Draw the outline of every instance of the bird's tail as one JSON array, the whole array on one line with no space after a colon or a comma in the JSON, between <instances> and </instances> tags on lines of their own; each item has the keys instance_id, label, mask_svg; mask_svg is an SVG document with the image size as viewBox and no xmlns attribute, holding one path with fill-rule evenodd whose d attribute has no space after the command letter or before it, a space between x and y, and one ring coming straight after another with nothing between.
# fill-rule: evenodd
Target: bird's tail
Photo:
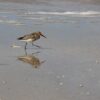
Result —
<instances>
[{"instance_id":1,"label":"bird's tail","mask_svg":"<svg viewBox=\"0 0 100 100\"><path fill-rule=\"evenodd\" d=\"M17 38L17 40L22 40L23 38L24 37L21 37Z\"/></svg>"}]
</instances>

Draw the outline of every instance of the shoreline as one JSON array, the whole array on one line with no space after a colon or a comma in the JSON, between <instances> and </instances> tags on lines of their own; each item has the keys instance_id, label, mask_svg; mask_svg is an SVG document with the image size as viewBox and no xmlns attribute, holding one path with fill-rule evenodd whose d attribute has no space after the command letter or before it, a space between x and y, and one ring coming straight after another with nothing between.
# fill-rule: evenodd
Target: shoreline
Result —
<instances>
[{"instance_id":1,"label":"shoreline","mask_svg":"<svg viewBox=\"0 0 100 100\"><path fill-rule=\"evenodd\" d=\"M61 0L63 1L59 0L50 0L52 1L46 0L27 0L29 1L25 0L0 0L0 2L4 3L8 2L6 3L18 3L31 4L35 3L38 4L47 4L55 2L60 2L69 3L73 3L86 4L95 5L99 5L100 3L100 1L90 0L84 0L86 1L82 0L75 0L77 1L73 0L69 1L71 0Z\"/></svg>"}]
</instances>

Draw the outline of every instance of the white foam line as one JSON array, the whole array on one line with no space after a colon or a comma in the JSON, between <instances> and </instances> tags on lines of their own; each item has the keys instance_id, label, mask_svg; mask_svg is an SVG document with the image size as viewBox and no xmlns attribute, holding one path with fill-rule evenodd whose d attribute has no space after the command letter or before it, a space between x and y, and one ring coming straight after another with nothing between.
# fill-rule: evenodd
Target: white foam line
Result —
<instances>
[{"instance_id":1,"label":"white foam line","mask_svg":"<svg viewBox=\"0 0 100 100\"><path fill-rule=\"evenodd\" d=\"M37 20L44 20L46 18L44 17L37 18L35 17L28 17L25 19Z\"/></svg>"},{"instance_id":2,"label":"white foam line","mask_svg":"<svg viewBox=\"0 0 100 100\"><path fill-rule=\"evenodd\" d=\"M81 12L75 11L69 12L71 11L65 12L45 12L39 11L41 12L28 12L24 14L27 15L37 14L46 15L78 15L87 16L96 15L100 15L100 12L95 11L91 11Z\"/></svg>"},{"instance_id":3,"label":"white foam line","mask_svg":"<svg viewBox=\"0 0 100 100\"><path fill-rule=\"evenodd\" d=\"M1 20L0 18L0 23L5 23L17 25L24 25L18 21L14 20Z\"/></svg>"}]
</instances>

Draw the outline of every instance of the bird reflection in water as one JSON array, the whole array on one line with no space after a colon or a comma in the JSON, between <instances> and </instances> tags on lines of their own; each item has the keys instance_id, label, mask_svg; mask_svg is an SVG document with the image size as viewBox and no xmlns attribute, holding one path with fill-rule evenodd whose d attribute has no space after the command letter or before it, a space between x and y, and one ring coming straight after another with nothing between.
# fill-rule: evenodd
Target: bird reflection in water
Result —
<instances>
[{"instance_id":1,"label":"bird reflection in water","mask_svg":"<svg viewBox=\"0 0 100 100\"><path fill-rule=\"evenodd\" d=\"M39 68L37 67L41 66L41 64L42 64L46 61L44 60L45 61L40 61L40 59L35 56L33 56L37 53L40 53L38 52L30 54L29 55L27 54L23 56L19 56L18 59L19 60L21 61L29 64L32 65L33 68Z\"/></svg>"}]
</instances>

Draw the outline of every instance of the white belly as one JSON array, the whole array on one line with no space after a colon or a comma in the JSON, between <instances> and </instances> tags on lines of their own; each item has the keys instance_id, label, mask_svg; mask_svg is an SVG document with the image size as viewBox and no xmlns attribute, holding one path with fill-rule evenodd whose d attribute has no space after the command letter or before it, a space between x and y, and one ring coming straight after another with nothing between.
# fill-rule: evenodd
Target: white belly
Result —
<instances>
[{"instance_id":1,"label":"white belly","mask_svg":"<svg viewBox=\"0 0 100 100\"><path fill-rule=\"evenodd\" d=\"M32 39L29 39L25 40L21 40L19 41L31 42L32 42Z\"/></svg>"}]
</instances>

